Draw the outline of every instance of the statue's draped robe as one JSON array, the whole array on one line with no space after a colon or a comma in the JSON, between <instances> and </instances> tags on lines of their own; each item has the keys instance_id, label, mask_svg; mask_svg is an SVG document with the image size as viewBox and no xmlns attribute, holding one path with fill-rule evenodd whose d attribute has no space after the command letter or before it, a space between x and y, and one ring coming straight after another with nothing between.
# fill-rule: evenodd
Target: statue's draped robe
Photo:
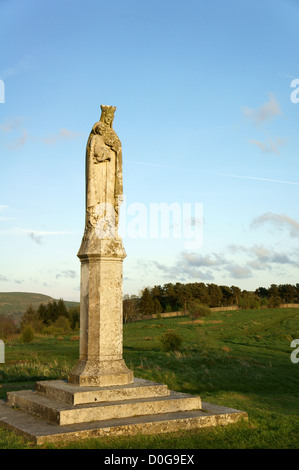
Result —
<instances>
[{"instance_id":1,"label":"statue's draped robe","mask_svg":"<svg viewBox=\"0 0 299 470\"><path fill-rule=\"evenodd\" d=\"M95 227L98 222L109 213L111 217L111 209L115 218L115 227L117 231L119 215L119 207L123 193L122 172L122 153L121 144L114 130L102 122L98 122L93 127L88 140L86 152L86 173L87 177L86 184L86 227L87 231L91 227Z\"/></svg>"}]
</instances>

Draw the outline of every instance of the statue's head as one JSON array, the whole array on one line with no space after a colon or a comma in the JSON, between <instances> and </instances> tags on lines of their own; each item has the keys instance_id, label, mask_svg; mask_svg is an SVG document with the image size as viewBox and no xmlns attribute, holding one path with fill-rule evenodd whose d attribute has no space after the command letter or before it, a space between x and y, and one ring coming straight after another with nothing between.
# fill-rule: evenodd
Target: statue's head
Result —
<instances>
[{"instance_id":1,"label":"statue's head","mask_svg":"<svg viewBox=\"0 0 299 470\"><path fill-rule=\"evenodd\" d=\"M112 127L113 119L114 119L114 115L116 108L116 107L111 106L101 105L102 115L101 113L100 121L107 125L107 126Z\"/></svg>"}]
</instances>

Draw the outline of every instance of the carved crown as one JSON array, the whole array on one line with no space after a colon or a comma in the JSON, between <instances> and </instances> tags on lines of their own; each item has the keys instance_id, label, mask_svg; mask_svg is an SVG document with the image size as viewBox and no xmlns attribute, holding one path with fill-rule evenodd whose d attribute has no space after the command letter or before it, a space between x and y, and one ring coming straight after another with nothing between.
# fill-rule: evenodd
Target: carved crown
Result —
<instances>
[{"instance_id":1,"label":"carved crown","mask_svg":"<svg viewBox=\"0 0 299 470\"><path fill-rule=\"evenodd\" d=\"M102 115L109 116L112 118L114 118L114 114L116 109L117 108L113 106L101 105Z\"/></svg>"}]
</instances>

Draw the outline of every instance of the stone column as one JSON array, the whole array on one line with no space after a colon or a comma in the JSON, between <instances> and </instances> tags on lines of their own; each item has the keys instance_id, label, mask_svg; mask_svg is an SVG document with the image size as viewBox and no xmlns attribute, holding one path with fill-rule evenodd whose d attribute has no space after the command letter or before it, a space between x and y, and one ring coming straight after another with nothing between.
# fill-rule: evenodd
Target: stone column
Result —
<instances>
[{"instance_id":1,"label":"stone column","mask_svg":"<svg viewBox=\"0 0 299 470\"><path fill-rule=\"evenodd\" d=\"M100 122L94 125L87 145L86 160L86 223L84 235L78 255L81 262L80 324L80 355L78 363L69 375L68 382L82 386L108 386L129 384L133 382L133 374L127 367L123 359L123 317L122 310L123 260L126 256L122 241L117 233L119 201L122 194L121 153L120 143L115 133L112 129L112 120L106 124L102 117L113 116L115 108L107 107L102 107L102 114Z\"/></svg>"}]
</instances>

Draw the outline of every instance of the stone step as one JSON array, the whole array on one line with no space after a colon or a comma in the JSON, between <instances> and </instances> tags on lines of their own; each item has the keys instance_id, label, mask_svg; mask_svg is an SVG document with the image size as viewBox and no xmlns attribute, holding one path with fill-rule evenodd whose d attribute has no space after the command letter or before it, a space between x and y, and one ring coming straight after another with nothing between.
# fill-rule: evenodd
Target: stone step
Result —
<instances>
[{"instance_id":1,"label":"stone step","mask_svg":"<svg viewBox=\"0 0 299 470\"><path fill-rule=\"evenodd\" d=\"M110 402L105 402L80 405L69 405L57 400L52 399L31 390L26 391L7 392L8 406L15 407L32 414L41 417L46 420L61 425L66 425L78 423L82 423L120 418L125 418L137 416L142 416L183 411L198 410L201 408L201 401L200 397L185 394L177 392L170 391L169 396Z\"/></svg>"},{"instance_id":2,"label":"stone step","mask_svg":"<svg viewBox=\"0 0 299 470\"><path fill-rule=\"evenodd\" d=\"M11 409L3 400L0 400L0 425L19 434L38 445L41 445L47 442L66 442L81 439L140 434L153 434L195 429L213 426L231 424L243 419L248 420L248 416L246 412L204 402L202 402L202 410L179 412L106 420L62 426L44 421L43 419L20 410Z\"/></svg>"},{"instance_id":3,"label":"stone step","mask_svg":"<svg viewBox=\"0 0 299 470\"><path fill-rule=\"evenodd\" d=\"M145 398L164 396L169 396L170 392L167 386L165 385L142 379L134 378L134 382L128 385L104 387L82 387L70 384L66 381L60 380L56 380L36 382L35 387L36 391L48 397L73 405L111 401Z\"/></svg>"}]
</instances>

